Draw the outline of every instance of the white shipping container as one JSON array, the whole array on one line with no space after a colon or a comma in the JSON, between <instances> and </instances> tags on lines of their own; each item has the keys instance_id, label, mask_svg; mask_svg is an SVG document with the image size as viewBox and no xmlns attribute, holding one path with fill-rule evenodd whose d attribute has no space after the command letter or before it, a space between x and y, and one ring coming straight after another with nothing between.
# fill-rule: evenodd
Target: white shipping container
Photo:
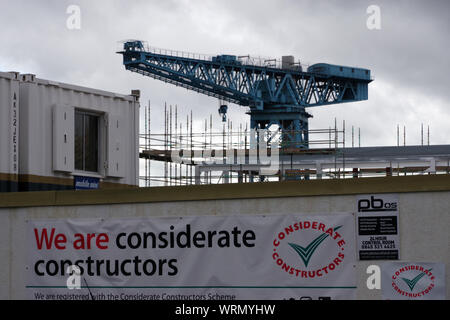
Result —
<instances>
[{"instance_id":1,"label":"white shipping container","mask_svg":"<svg viewBox=\"0 0 450 320\"><path fill-rule=\"evenodd\" d=\"M19 74L14 72L5 73L0 71L0 192L9 191L18 191L19 151Z\"/></svg>"},{"instance_id":2,"label":"white shipping container","mask_svg":"<svg viewBox=\"0 0 450 320\"><path fill-rule=\"evenodd\" d=\"M19 169L22 190L73 189L73 176L97 178L103 186L138 186L138 163L139 101L137 96L124 95L36 78L33 74L20 75L20 110L21 124ZM80 118L79 128L86 136L76 138L75 118L77 114ZM84 162L91 164L90 168L84 166ZM76 163L81 163L83 167L77 167ZM75 145L78 138L78 149Z\"/></svg>"}]
</instances>

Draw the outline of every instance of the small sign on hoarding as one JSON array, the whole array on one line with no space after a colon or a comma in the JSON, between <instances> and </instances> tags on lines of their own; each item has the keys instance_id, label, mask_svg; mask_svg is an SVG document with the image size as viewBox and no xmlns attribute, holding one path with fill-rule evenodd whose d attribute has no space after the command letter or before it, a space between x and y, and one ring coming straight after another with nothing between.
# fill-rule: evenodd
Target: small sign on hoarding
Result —
<instances>
[{"instance_id":1,"label":"small sign on hoarding","mask_svg":"<svg viewBox=\"0 0 450 320\"><path fill-rule=\"evenodd\" d=\"M357 245L359 256L359 260L399 260L399 208L397 195L393 194L374 194L372 195L362 195L357 197Z\"/></svg>"},{"instance_id":2,"label":"small sign on hoarding","mask_svg":"<svg viewBox=\"0 0 450 320\"><path fill-rule=\"evenodd\" d=\"M405 300L446 300L445 280L445 265L441 263L411 262L387 262L382 265L381 279L382 281L382 299Z\"/></svg>"}]
</instances>

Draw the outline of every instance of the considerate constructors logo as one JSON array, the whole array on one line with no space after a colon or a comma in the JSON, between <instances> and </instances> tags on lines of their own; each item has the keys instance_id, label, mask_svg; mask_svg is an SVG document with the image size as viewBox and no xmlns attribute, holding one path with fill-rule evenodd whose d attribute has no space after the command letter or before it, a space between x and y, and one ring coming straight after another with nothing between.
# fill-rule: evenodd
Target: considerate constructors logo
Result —
<instances>
[{"instance_id":1,"label":"considerate constructors logo","mask_svg":"<svg viewBox=\"0 0 450 320\"><path fill-rule=\"evenodd\" d=\"M433 269L426 269L419 265L406 265L408 266L403 266L396 270L392 276L392 281L391 285L398 294L410 298L419 298L424 296L430 293L435 286L434 281L435 277L431 271Z\"/></svg>"},{"instance_id":2,"label":"considerate constructors logo","mask_svg":"<svg viewBox=\"0 0 450 320\"><path fill-rule=\"evenodd\" d=\"M273 241L273 252L272 257L277 266L287 273L296 277L305 278L313 278L324 277L335 270L342 264L345 258L345 250L346 242L342 235L337 231L343 226L329 226L322 222L306 220L294 223L281 230Z\"/></svg>"}]
</instances>

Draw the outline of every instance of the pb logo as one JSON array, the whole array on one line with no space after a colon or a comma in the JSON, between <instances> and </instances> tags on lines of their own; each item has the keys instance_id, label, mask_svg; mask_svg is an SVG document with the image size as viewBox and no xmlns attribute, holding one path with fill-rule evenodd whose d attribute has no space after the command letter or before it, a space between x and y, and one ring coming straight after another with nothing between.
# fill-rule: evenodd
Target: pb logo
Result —
<instances>
[{"instance_id":1,"label":"pb logo","mask_svg":"<svg viewBox=\"0 0 450 320\"><path fill-rule=\"evenodd\" d=\"M375 198L375 196L371 196L370 199L360 199L358 202L358 212L384 211L397 211L397 202L386 202L382 199L378 198Z\"/></svg>"}]
</instances>

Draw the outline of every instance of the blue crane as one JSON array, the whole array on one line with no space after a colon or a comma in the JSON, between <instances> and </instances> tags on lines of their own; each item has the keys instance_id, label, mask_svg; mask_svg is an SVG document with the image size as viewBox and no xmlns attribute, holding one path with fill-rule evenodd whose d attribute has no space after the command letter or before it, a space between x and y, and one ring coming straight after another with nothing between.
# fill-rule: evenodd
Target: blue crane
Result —
<instances>
[{"instance_id":1,"label":"blue crane","mask_svg":"<svg viewBox=\"0 0 450 320\"><path fill-rule=\"evenodd\" d=\"M368 100L368 85L371 81L370 70L322 63L311 65L305 72L299 64L295 63L292 56L284 56L280 64L273 60L256 60L247 56L221 55L210 57L151 49L143 41L131 40L123 43L123 50L117 52L123 55L123 64L127 70L180 86L225 101L248 107L249 111L251 129L267 129L275 124L281 133L283 147L308 148L308 119L312 116L305 110L307 108L349 102ZM225 120L227 107L223 105L218 109Z\"/></svg>"}]
</instances>

